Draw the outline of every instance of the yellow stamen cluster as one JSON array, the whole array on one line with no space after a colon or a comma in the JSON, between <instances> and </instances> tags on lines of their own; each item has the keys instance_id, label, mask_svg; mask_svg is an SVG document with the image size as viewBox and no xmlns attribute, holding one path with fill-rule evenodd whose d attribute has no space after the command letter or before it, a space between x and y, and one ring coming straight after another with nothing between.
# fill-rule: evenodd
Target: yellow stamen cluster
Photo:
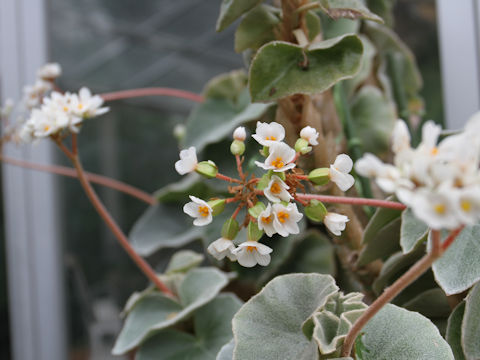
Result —
<instances>
[{"instance_id":1,"label":"yellow stamen cluster","mask_svg":"<svg viewBox=\"0 0 480 360\"><path fill-rule=\"evenodd\" d=\"M468 212L470 212L472 209L472 205L470 201L466 200L462 200L460 204L463 211Z\"/></svg>"},{"instance_id":2,"label":"yellow stamen cluster","mask_svg":"<svg viewBox=\"0 0 480 360\"><path fill-rule=\"evenodd\" d=\"M287 221L290 215L288 213L281 211L277 214L278 219L281 223L285 223L285 221Z\"/></svg>"},{"instance_id":3,"label":"yellow stamen cluster","mask_svg":"<svg viewBox=\"0 0 480 360\"><path fill-rule=\"evenodd\" d=\"M434 206L434 211L437 213L442 215L443 214L446 212L446 206L443 204L437 204L435 205Z\"/></svg>"},{"instance_id":4,"label":"yellow stamen cluster","mask_svg":"<svg viewBox=\"0 0 480 360\"><path fill-rule=\"evenodd\" d=\"M281 186L277 183L275 182L271 185L270 190L273 194L279 194L281 191Z\"/></svg>"},{"instance_id":5,"label":"yellow stamen cluster","mask_svg":"<svg viewBox=\"0 0 480 360\"><path fill-rule=\"evenodd\" d=\"M209 214L209 210L207 206L199 206L198 211L202 217L207 217Z\"/></svg>"},{"instance_id":6,"label":"yellow stamen cluster","mask_svg":"<svg viewBox=\"0 0 480 360\"><path fill-rule=\"evenodd\" d=\"M272 161L272 165L278 169L283 167L284 165L283 159L281 157L277 157L276 159Z\"/></svg>"},{"instance_id":7,"label":"yellow stamen cluster","mask_svg":"<svg viewBox=\"0 0 480 360\"><path fill-rule=\"evenodd\" d=\"M262 217L261 219L263 223L267 224L271 223L272 219L272 216L271 215L267 217Z\"/></svg>"}]
</instances>

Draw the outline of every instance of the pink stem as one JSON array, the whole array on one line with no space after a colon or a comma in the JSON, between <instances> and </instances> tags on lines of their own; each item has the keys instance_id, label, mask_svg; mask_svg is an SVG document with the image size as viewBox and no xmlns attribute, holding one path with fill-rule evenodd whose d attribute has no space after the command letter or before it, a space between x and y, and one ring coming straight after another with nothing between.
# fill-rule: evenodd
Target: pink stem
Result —
<instances>
[{"instance_id":1,"label":"pink stem","mask_svg":"<svg viewBox=\"0 0 480 360\"><path fill-rule=\"evenodd\" d=\"M333 196L327 195L305 194L298 193L297 197L302 199L309 200L315 199L327 203L335 203L355 205L363 205L377 207L389 208L393 209L402 210L406 209L405 205L401 203L393 201L374 199L365 198L343 197Z\"/></svg>"},{"instance_id":2,"label":"pink stem","mask_svg":"<svg viewBox=\"0 0 480 360\"><path fill-rule=\"evenodd\" d=\"M100 94L104 101L110 101L133 98L139 97L154 96L167 96L185 99L200 103L204 101L203 96L193 93L188 91L168 88L155 87L153 88L143 88L126 90Z\"/></svg>"}]
</instances>

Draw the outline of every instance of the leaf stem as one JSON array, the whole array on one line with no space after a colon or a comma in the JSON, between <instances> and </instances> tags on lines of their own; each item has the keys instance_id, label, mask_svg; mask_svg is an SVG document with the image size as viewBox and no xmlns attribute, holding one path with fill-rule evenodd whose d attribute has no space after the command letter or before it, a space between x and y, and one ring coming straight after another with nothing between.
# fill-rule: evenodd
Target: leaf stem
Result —
<instances>
[{"instance_id":1,"label":"leaf stem","mask_svg":"<svg viewBox=\"0 0 480 360\"><path fill-rule=\"evenodd\" d=\"M405 273L383 292L366 310L357 320L349 331L345 339L342 349L342 356L346 357L350 356L355 340L361 330L375 314L409 285L417 279L430 268L434 261L438 259L447 249L463 228L461 227L450 233L443 245L441 244L440 233L438 230L432 230L432 246L429 253L424 256ZM444 246L448 239L449 243Z\"/></svg>"},{"instance_id":2,"label":"leaf stem","mask_svg":"<svg viewBox=\"0 0 480 360\"><path fill-rule=\"evenodd\" d=\"M154 87L152 88L142 88L126 90L100 94L104 101L112 101L139 97L154 96L166 96L185 99L200 103L204 101L203 96L188 91L169 88Z\"/></svg>"},{"instance_id":3,"label":"leaf stem","mask_svg":"<svg viewBox=\"0 0 480 360\"><path fill-rule=\"evenodd\" d=\"M74 154L71 159L74 166L77 172L78 177L81 184L84 189L86 194L100 216L116 237L120 244L142 272L146 275L149 280L153 282L158 289L166 295L173 297L175 297L171 291L159 278L155 272L143 258L139 256L129 243L127 238L110 214L101 201L90 183L81 164L78 154ZM58 146L63 145L61 142L57 142Z\"/></svg>"},{"instance_id":4,"label":"leaf stem","mask_svg":"<svg viewBox=\"0 0 480 360\"><path fill-rule=\"evenodd\" d=\"M347 197L326 195L308 194L302 194L301 193L297 194L297 198L308 200L315 199L327 203L334 203L356 205L363 205L375 207L380 207L401 210L407 209L405 205L401 203L392 201L376 199L365 198Z\"/></svg>"}]
</instances>

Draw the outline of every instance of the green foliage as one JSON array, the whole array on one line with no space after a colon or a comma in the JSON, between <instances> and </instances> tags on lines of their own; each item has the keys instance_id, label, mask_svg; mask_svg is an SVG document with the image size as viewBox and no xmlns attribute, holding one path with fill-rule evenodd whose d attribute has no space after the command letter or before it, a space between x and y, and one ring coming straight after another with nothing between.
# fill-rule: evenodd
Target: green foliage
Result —
<instances>
[{"instance_id":1,"label":"green foliage","mask_svg":"<svg viewBox=\"0 0 480 360\"><path fill-rule=\"evenodd\" d=\"M465 227L457 237L445 253L432 266L435 277L438 283L448 295L460 293L464 291L480 280L480 268L479 264L480 254L480 225ZM444 237L447 235L447 232L442 232Z\"/></svg>"},{"instance_id":2,"label":"green foliage","mask_svg":"<svg viewBox=\"0 0 480 360\"><path fill-rule=\"evenodd\" d=\"M465 312L462 324L462 345L467 359L472 360L480 358L480 283L477 283L470 292L465 301Z\"/></svg>"},{"instance_id":3,"label":"green foliage","mask_svg":"<svg viewBox=\"0 0 480 360\"><path fill-rule=\"evenodd\" d=\"M175 253L172 257L165 271L166 274L179 273L186 272L191 269L198 266L204 260L204 256L193 251L189 250L182 250Z\"/></svg>"},{"instance_id":4,"label":"green foliage","mask_svg":"<svg viewBox=\"0 0 480 360\"><path fill-rule=\"evenodd\" d=\"M317 358L318 350L316 343L307 339L301 331L302 324L319 308L324 306L330 296L338 291L333 278L327 275L313 274L289 274L277 277L265 286L262 291L250 299L238 312L233 319L233 330L235 342L234 359L239 360L261 359L266 360L288 359L309 360Z\"/></svg>"},{"instance_id":5,"label":"green foliage","mask_svg":"<svg viewBox=\"0 0 480 360\"><path fill-rule=\"evenodd\" d=\"M225 99L230 101L233 103L237 103L242 92L247 87L248 81L248 77L246 73L243 69L239 69L218 75L211 79L204 87L203 94L205 98L220 99Z\"/></svg>"},{"instance_id":6,"label":"green foliage","mask_svg":"<svg viewBox=\"0 0 480 360\"><path fill-rule=\"evenodd\" d=\"M459 303L452 312L448 320L447 330L446 335L446 339L450 346L454 355L455 360L466 360L466 358L462 346L462 320L464 319L465 307L465 302Z\"/></svg>"},{"instance_id":7,"label":"green foliage","mask_svg":"<svg viewBox=\"0 0 480 360\"><path fill-rule=\"evenodd\" d=\"M242 303L237 297L231 294L222 294L196 311L193 317L194 329L194 335L174 329L163 330L147 340L140 348L135 359L142 360L155 360L160 359L171 360L178 359L201 360L213 360L219 351L232 337L231 322L233 316L240 307Z\"/></svg>"},{"instance_id":8,"label":"green foliage","mask_svg":"<svg viewBox=\"0 0 480 360\"><path fill-rule=\"evenodd\" d=\"M257 5L263 1L261 0L223 0L221 5L220 12L219 16L217 20L216 29L218 32L223 30L231 24L242 15L253 8Z\"/></svg>"},{"instance_id":9,"label":"green foliage","mask_svg":"<svg viewBox=\"0 0 480 360\"><path fill-rule=\"evenodd\" d=\"M371 12L364 4L361 0L319 0L320 8L330 17L335 20L342 18L355 19L363 19L383 23L383 20L377 15Z\"/></svg>"},{"instance_id":10,"label":"green foliage","mask_svg":"<svg viewBox=\"0 0 480 360\"><path fill-rule=\"evenodd\" d=\"M211 301L229 281L228 276L215 268L198 268L189 271L180 282L178 289L178 301L168 297L158 292L146 292L141 298L137 298L135 304L128 314L123 328L117 339L114 347L112 353L116 355L124 354L139 345L156 332L175 324L187 318L197 309Z\"/></svg>"},{"instance_id":11,"label":"green foliage","mask_svg":"<svg viewBox=\"0 0 480 360\"><path fill-rule=\"evenodd\" d=\"M356 355L358 360L376 360L380 359L391 360L429 360L433 359L438 360L453 360L454 358L451 350L447 343L441 336L437 328L428 319L417 313L408 311L397 306L388 304L377 313L366 325L362 331L364 334L357 338L356 349Z\"/></svg>"},{"instance_id":12,"label":"green foliage","mask_svg":"<svg viewBox=\"0 0 480 360\"><path fill-rule=\"evenodd\" d=\"M408 253L415 249L419 244L425 241L428 234L428 229L427 225L420 220L415 217L411 209L408 208L402 212L402 221L400 233L400 244L404 253Z\"/></svg>"},{"instance_id":13,"label":"green foliage","mask_svg":"<svg viewBox=\"0 0 480 360\"><path fill-rule=\"evenodd\" d=\"M355 35L346 35L340 37L314 43L304 50L301 46L281 41L270 42L259 49L251 65L249 76L249 85L251 96L254 102L275 100L290 95L298 93L307 94L314 94L324 91L339 81L354 76L359 70L363 53L362 41Z\"/></svg>"},{"instance_id":14,"label":"green foliage","mask_svg":"<svg viewBox=\"0 0 480 360\"><path fill-rule=\"evenodd\" d=\"M234 347L235 345L233 338L231 341L223 346L217 356L216 360L232 360L233 358Z\"/></svg>"}]
</instances>

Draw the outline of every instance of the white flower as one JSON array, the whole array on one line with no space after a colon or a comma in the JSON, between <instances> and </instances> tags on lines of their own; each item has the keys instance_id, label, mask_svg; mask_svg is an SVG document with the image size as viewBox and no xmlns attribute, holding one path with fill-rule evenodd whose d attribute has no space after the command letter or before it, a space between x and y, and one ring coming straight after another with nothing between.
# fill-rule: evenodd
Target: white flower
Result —
<instances>
[{"instance_id":1,"label":"white flower","mask_svg":"<svg viewBox=\"0 0 480 360\"><path fill-rule=\"evenodd\" d=\"M347 216L335 213L329 212L325 215L325 216L323 221L328 230L332 232L335 235L339 236L341 235L341 231L345 230L346 226L346 224L349 220Z\"/></svg>"},{"instance_id":2,"label":"white flower","mask_svg":"<svg viewBox=\"0 0 480 360\"><path fill-rule=\"evenodd\" d=\"M296 154L295 150L290 147L286 144L282 142L276 143L271 143L269 149L269 156L266 158L264 163L256 161L255 162L256 165L266 170L272 170L275 172L283 172L290 169L294 168L296 165L292 162L295 158Z\"/></svg>"},{"instance_id":3,"label":"white flower","mask_svg":"<svg viewBox=\"0 0 480 360\"><path fill-rule=\"evenodd\" d=\"M262 145L267 146L271 146L273 143L282 141L285 137L285 130L283 126L276 122L267 123L257 122L256 133L251 136Z\"/></svg>"},{"instance_id":4,"label":"white flower","mask_svg":"<svg viewBox=\"0 0 480 360\"><path fill-rule=\"evenodd\" d=\"M183 210L184 212L195 219L193 224L197 226L203 226L207 225L212 222L212 208L205 201L194 196L189 196L192 201L184 205Z\"/></svg>"},{"instance_id":5,"label":"white flower","mask_svg":"<svg viewBox=\"0 0 480 360\"><path fill-rule=\"evenodd\" d=\"M101 115L109 111L109 107L102 107L104 100L98 95L92 96L91 92L87 87L82 87L78 94L73 94L71 98L71 104L70 108L73 113L78 116L84 118L89 118Z\"/></svg>"},{"instance_id":6,"label":"white flower","mask_svg":"<svg viewBox=\"0 0 480 360\"><path fill-rule=\"evenodd\" d=\"M238 127L234 130L233 134L233 138L236 140L241 141L245 141L246 137L246 134L245 127Z\"/></svg>"},{"instance_id":7,"label":"white flower","mask_svg":"<svg viewBox=\"0 0 480 360\"><path fill-rule=\"evenodd\" d=\"M222 260L223 258L228 257L232 261L236 260L236 255L232 253L235 249L235 246L232 240L221 237L215 241L210 244L207 249L210 254L218 260Z\"/></svg>"},{"instance_id":8,"label":"white flower","mask_svg":"<svg viewBox=\"0 0 480 360\"><path fill-rule=\"evenodd\" d=\"M259 243L255 241L246 241L238 246L233 252L236 256L239 264L245 267L253 267L258 263L259 265L266 266L269 264L271 259L270 254L273 250L269 247L263 244Z\"/></svg>"},{"instance_id":9,"label":"white flower","mask_svg":"<svg viewBox=\"0 0 480 360\"><path fill-rule=\"evenodd\" d=\"M40 105L45 94L52 89L52 83L42 80L37 80L34 85L28 85L23 88L23 99L22 101L28 109L32 109Z\"/></svg>"},{"instance_id":10,"label":"white flower","mask_svg":"<svg viewBox=\"0 0 480 360\"><path fill-rule=\"evenodd\" d=\"M317 139L319 135L315 128L309 126L305 126L300 132L300 137L309 142L310 145L318 145L318 143Z\"/></svg>"},{"instance_id":11,"label":"white flower","mask_svg":"<svg viewBox=\"0 0 480 360\"><path fill-rule=\"evenodd\" d=\"M282 204L273 204L274 223L274 227L277 233L286 238L289 234L299 234L299 228L297 223L302 219L303 215L298 210L296 204L291 203L286 206Z\"/></svg>"},{"instance_id":12,"label":"white flower","mask_svg":"<svg viewBox=\"0 0 480 360\"><path fill-rule=\"evenodd\" d=\"M191 147L180 152L180 159L175 164L175 168L178 173L182 175L192 172L197 168L198 162L196 154L196 147Z\"/></svg>"},{"instance_id":13,"label":"white flower","mask_svg":"<svg viewBox=\"0 0 480 360\"><path fill-rule=\"evenodd\" d=\"M37 77L42 79L45 80L52 80L60 76L62 72L61 66L57 63L47 63L39 69L38 69L37 73Z\"/></svg>"},{"instance_id":14,"label":"white flower","mask_svg":"<svg viewBox=\"0 0 480 360\"><path fill-rule=\"evenodd\" d=\"M274 225L274 215L272 212L272 208L270 203L269 203L266 209L262 211L259 215L257 219L258 228L266 233L266 235L270 237L274 234L276 233L276 231Z\"/></svg>"},{"instance_id":15,"label":"white flower","mask_svg":"<svg viewBox=\"0 0 480 360\"><path fill-rule=\"evenodd\" d=\"M393 130L392 137L392 149L394 153L398 153L402 151L410 149L410 143L411 139L409 131L407 126L404 121L399 119L396 123Z\"/></svg>"},{"instance_id":16,"label":"white flower","mask_svg":"<svg viewBox=\"0 0 480 360\"><path fill-rule=\"evenodd\" d=\"M457 216L452 194L452 189L447 186L445 186L436 191L426 189L422 189L416 192L413 197L411 207L415 216L427 224L430 228L438 230L443 229L453 229L459 226L460 223Z\"/></svg>"},{"instance_id":17,"label":"white flower","mask_svg":"<svg viewBox=\"0 0 480 360\"><path fill-rule=\"evenodd\" d=\"M276 175L273 175L268 185L264 190L264 195L272 202L276 203L282 201L289 202L293 198L288 191L287 191L290 187Z\"/></svg>"},{"instance_id":18,"label":"white flower","mask_svg":"<svg viewBox=\"0 0 480 360\"><path fill-rule=\"evenodd\" d=\"M454 209L456 213L462 224L473 225L477 223L480 217L480 185L475 185L477 186L473 186L461 189L453 189L452 196L454 204Z\"/></svg>"},{"instance_id":19,"label":"white flower","mask_svg":"<svg viewBox=\"0 0 480 360\"><path fill-rule=\"evenodd\" d=\"M3 107L0 107L0 118L5 118L9 116L13 110L14 107L14 103L12 99L11 98L7 98L4 103Z\"/></svg>"},{"instance_id":20,"label":"white flower","mask_svg":"<svg viewBox=\"0 0 480 360\"><path fill-rule=\"evenodd\" d=\"M347 190L353 185L355 181L352 175L349 174L353 167L353 163L351 159L348 155L344 154L337 155L337 157L333 165L330 166L330 171L329 175L331 180L343 191Z\"/></svg>"}]
</instances>

